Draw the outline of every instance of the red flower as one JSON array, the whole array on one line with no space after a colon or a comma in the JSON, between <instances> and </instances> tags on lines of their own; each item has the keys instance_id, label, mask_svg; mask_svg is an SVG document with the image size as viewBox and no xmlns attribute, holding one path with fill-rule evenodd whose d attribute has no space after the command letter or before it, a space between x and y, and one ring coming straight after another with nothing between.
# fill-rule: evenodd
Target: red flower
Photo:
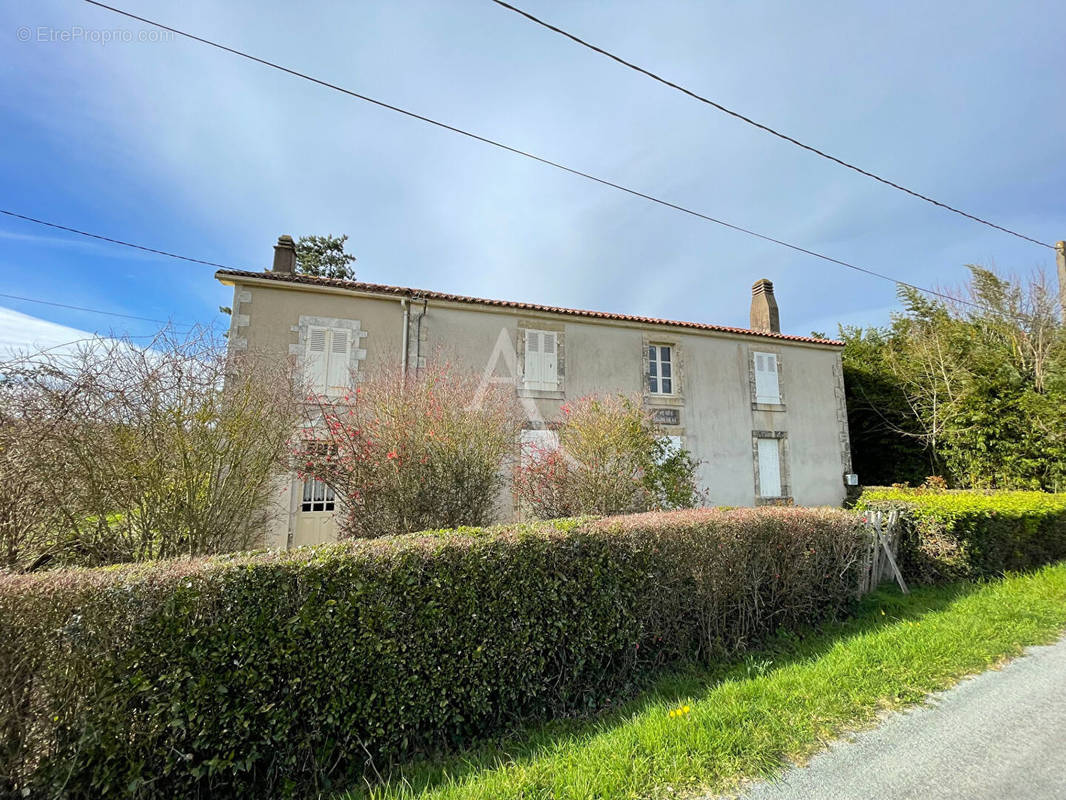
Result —
<instances>
[{"instance_id":1,"label":"red flower","mask_svg":"<svg viewBox=\"0 0 1066 800\"><path fill-rule=\"evenodd\" d=\"M387 454L387 458L391 460L397 458L397 454L395 451L391 451Z\"/></svg>"}]
</instances>

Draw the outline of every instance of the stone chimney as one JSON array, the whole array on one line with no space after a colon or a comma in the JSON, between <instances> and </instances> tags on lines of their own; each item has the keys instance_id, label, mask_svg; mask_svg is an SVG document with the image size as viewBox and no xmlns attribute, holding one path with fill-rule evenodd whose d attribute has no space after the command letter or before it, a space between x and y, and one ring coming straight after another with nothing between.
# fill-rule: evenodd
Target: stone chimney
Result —
<instances>
[{"instance_id":1,"label":"stone chimney","mask_svg":"<svg viewBox=\"0 0 1066 800\"><path fill-rule=\"evenodd\" d=\"M288 235L283 235L278 238L277 244L274 247L274 258L272 271L276 273L284 273L291 274L295 272L296 262L296 252L294 240Z\"/></svg>"},{"instance_id":2,"label":"stone chimney","mask_svg":"<svg viewBox=\"0 0 1066 800\"><path fill-rule=\"evenodd\" d=\"M773 284L769 279L760 279L752 286L752 297L750 315L750 326L751 330L780 333L779 309L774 295Z\"/></svg>"}]
</instances>

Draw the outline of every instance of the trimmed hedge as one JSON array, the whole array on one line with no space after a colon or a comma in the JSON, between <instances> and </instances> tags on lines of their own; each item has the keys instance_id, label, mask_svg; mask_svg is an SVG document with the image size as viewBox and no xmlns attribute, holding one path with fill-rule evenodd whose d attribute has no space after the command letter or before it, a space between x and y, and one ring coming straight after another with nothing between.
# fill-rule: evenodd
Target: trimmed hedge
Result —
<instances>
[{"instance_id":1,"label":"trimmed hedge","mask_svg":"<svg viewBox=\"0 0 1066 800\"><path fill-rule=\"evenodd\" d=\"M901 569L908 579L926 583L999 576L1008 571L1027 569L1066 558L1066 495L1024 491L988 491L881 488L864 489L855 506L860 509L904 509L906 521L900 547Z\"/></svg>"},{"instance_id":2,"label":"trimmed hedge","mask_svg":"<svg viewBox=\"0 0 1066 800\"><path fill-rule=\"evenodd\" d=\"M842 613L855 598L862 539L857 516L834 510L775 509L703 510L352 541L299 551L0 577L0 794L77 797L307 796L380 771L396 758L464 743L533 718L589 712L611 704L662 665L690 658L709 660L746 647L779 628L803 625Z\"/></svg>"}]
</instances>

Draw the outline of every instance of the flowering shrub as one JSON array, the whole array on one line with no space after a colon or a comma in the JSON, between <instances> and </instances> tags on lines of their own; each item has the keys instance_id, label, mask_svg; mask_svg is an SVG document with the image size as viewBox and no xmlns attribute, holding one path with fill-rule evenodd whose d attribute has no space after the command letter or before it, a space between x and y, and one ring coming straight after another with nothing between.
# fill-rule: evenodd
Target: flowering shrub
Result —
<instances>
[{"instance_id":1,"label":"flowering shrub","mask_svg":"<svg viewBox=\"0 0 1066 800\"><path fill-rule=\"evenodd\" d=\"M341 535L363 538L428 529L486 524L493 518L497 499L506 482L506 467L513 456L520 419L513 393L496 386L479 394L477 377L440 360L434 365L405 376L401 370L383 370L371 376L352 394L335 400L322 396L312 398L314 415L293 449L298 471L322 480L336 492L342 508Z\"/></svg>"},{"instance_id":2,"label":"flowering shrub","mask_svg":"<svg viewBox=\"0 0 1066 800\"><path fill-rule=\"evenodd\" d=\"M1007 571L1025 569L1066 558L1066 495L1027 491L993 491L947 490L933 481L929 486L910 489L901 487L865 489L855 505L861 509L882 509L899 508L904 511L905 528L900 550L903 571L911 581L930 582L997 576Z\"/></svg>"},{"instance_id":3,"label":"flowering shrub","mask_svg":"<svg viewBox=\"0 0 1066 800\"><path fill-rule=\"evenodd\" d=\"M522 720L586 712L610 705L664 665L691 658L710 661L754 644L770 633L842 614L855 596L863 541L857 516L842 511L787 509L697 510L595 520L543 523L345 542L293 551L0 577L0 796L87 798L122 796L139 798L321 796L361 778L386 773L392 760L511 729Z\"/></svg>"},{"instance_id":4,"label":"flowering shrub","mask_svg":"<svg viewBox=\"0 0 1066 800\"><path fill-rule=\"evenodd\" d=\"M513 482L516 498L537 517L547 519L584 514L612 514L695 507L705 499L697 487L695 475L698 464L687 450L671 448L669 440L661 435L639 398L625 395L610 395L605 397L589 396L562 407L562 419L557 423L558 448L546 448L531 443L525 444L521 460L515 467Z\"/></svg>"}]
</instances>

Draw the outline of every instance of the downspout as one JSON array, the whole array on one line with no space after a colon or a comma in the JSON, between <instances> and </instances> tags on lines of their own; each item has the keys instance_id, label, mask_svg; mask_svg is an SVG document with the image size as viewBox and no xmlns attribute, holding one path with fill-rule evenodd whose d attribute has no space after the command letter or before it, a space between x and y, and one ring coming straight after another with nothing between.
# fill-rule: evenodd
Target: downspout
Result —
<instances>
[{"instance_id":1,"label":"downspout","mask_svg":"<svg viewBox=\"0 0 1066 800\"><path fill-rule=\"evenodd\" d=\"M402 296L400 300L402 312L402 355L401 359L402 375L406 376L407 372L408 352L409 326L409 318L408 299Z\"/></svg>"},{"instance_id":2,"label":"downspout","mask_svg":"<svg viewBox=\"0 0 1066 800\"><path fill-rule=\"evenodd\" d=\"M416 370L421 366L421 337L422 321L426 314L428 306L428 299L423 295L423 308L418 317L416 328L416 358L415 362Z\"/></svg>"}]
</instances>

